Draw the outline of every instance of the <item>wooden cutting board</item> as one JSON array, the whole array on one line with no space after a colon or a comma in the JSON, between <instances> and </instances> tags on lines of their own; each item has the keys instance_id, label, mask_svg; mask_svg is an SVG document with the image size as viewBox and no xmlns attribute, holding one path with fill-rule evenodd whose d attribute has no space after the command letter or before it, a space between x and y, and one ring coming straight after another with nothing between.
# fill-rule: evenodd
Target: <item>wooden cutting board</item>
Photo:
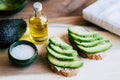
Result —
<instances>
[{"instance_id":1,"label":"wooden cutting board","mask_svg":"<svg viewBox=\"0 0 120 80\"><path fill-rule=\"evenodd\" d=\"M84 63L84 65L81 69L78 75L73 77L66 77L55 74L57 73L52 72L47 63L46 57L44 56L46 53L46 47L48 43L47 42L41 45L36 45L38 49L39 53L39 57L37 61L33 64L28 67L22 68L21 68L14 66L13 65L9 60L8 57L7 49L5 50L0 50L0 80L79 80L77 79L82 80L120 80L120 75L119 77L120 72L120 68L119 70L120 64L120 57L119 59L120 53L120 37L113 34L109 32L105 31L95 31L97 32L106 38L110 40L113 46L112 49L110 49L108 54L104 59L100 61L96 61L84 59L83 58L81 59ZM68 42L67 31L67 27L70 26L74 27L76 25L60 24L50 24L49 27L49 37L54 35L57 36L58 36L64 40L65 42L70 43ZM87 31L93 31L93 29L84 27L85 26L79 26L77 27L81 27ZM27 36L28 32L26 32L25 36Z\"/></svg>"}]
</instances>

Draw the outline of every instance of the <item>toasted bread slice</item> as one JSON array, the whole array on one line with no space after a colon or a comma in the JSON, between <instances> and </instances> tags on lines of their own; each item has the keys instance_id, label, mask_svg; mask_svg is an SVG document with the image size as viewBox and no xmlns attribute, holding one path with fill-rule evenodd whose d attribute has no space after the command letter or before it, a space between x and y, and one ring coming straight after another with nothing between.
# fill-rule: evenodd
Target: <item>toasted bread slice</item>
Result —
<instances>
[{"instance_id":1,"label":"toasted bread slice","mask_svg":"<svg viewBox=\"0 0 120 80\"><path fill-rule=\"evenodd\" d=\"M80 68L82 67L84 63L81 61L80 60L80 59L77 54L77 51L74 50L71 45L68 44L61 40L60 38L56 37L51 37L49 40L50 42L46 49L47 49L47 58L49 63L52 70L57 73L67 77L70 76L78 75L76 74L78 73Z\"/></svg>"},{"instance_id":2,"label":"toasted bread slice","mask_svg":"<svg viewBox=\"0 0 120 80\"><path fill-rule=\"evenodd\" d=\"M81 52L77 47L73 41L69 38L69 41L75 50L77 50L78 53L81 57L94 60L102 60L106 54L108 52L104 51L106 52L102 52L95 54L89 54Z\"/></svg>"},{"instance_id":3,"label":"toasted bread slice","mask_svg":"<svg viewBox=\"0 0 120 80\"><path fill-rule=\"evenodd\" d=\"M75 50L77 50L78 53L81 57L90 59L95 60L102 60L105 55L106 55L106 51L108 51L112 46L112 45L109 40L103 39L105 38L97 33L93 32L89 32L85 30L80 29L82 28L76 27L69 27L68 29L68 33L69 41Z\"/></svg>"},{"instance_id":4,"label":"toasted bread slice","mask_svg":"<svg viewBox=\"0 0 120 80\"><path fill-rule=\"evenodd\" d=\"M50 64L50 68L56 73L67 77L71 77L77 75L80 69L79 68L75 69L63 68L58 67L53 65L49 63Z\"/></svg>"}]
</instances>

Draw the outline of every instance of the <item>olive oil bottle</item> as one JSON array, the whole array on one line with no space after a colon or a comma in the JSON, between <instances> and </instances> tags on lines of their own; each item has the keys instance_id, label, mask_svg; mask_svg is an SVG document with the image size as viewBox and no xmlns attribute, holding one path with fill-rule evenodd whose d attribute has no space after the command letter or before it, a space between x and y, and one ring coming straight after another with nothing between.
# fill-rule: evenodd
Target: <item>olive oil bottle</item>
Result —
<instances>
[{"instance_id":1,"label":"olive oil bottle","mask_svg":"<svg viewBox=\"0 0 120 80\"><path fill-rule=\"evenodd\" d=\"M46 17L42 14L42 4L39 2L35 2L33 5L34 11L34 15L30 17L29 22L30 36L30 37L34 43L42 43L46 41L48 37L48 22L47 24L48 21Z\"/></svg>"}]
</instances>

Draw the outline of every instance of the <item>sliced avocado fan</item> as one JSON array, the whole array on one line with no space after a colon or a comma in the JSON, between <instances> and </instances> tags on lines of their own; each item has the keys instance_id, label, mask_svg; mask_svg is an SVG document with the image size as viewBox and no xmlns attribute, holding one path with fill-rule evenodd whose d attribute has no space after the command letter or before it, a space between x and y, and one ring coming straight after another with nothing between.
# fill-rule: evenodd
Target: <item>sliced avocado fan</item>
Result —
<instances>
[{"instance_id":1,"label":"sliced avocado fan","mask_svg":"<svg viewBox=\"0 0 120 80\"><path fill-rule=\"evenodd\" d=\"M65 61L59 60L51 55L49 53L47 57L50 63L56 66L64 68L74 68L72 69L76 68L79 68L83 66L83 62L79 61L81 60L69 61Z\"/></svg>"},{"instance_id":2,"label":"sliced avocado fan","mask_svg":"<svg viewBox=\"0 0 120 80\"><path fill-rule=\"evenodd\" d=\"M60 47L64 49L72 49L72 47L66 43L61 40L60 38L56 37L52 37L49 39L50 43L51 43Z\"/></svg>"},{"instance_id":3,"label":"sliced avocado fan","mask_svg":"<svg viewBox=\"0 0 120 80\"><path fill-rule=\"evenodd\" d=\"M86 47L78 45L77 46L79 49L80 50L88 54L93 54L103 52L111 48L112 46L113 45L109 42L105 41L104 43L104 41L100 43L96 46L90 47Z\"/></svg>"},{"instance_id":4,"label":"sliced avocado fan","mask_svg":"<svg viewBox=\"0 0 120 80\"><path fill-rule=\"evenodd\" d=\"M46 49L47 49L47 57L49 62L55 66L63 68L70 68L71 69L78 68L82 67L83 63L84 62L81 62L78 56L77 51L73 50L73 48L68 44L64 42L64 41L57 37L52 37L48 40L50 41L49 44Z\"/></svg>"},{"instance_id":5,"label":"sliced avocado fan","mask_svg":"<svg viewBox=\"0 0 120 80\"><path fill-rule=\"evenodd\" d=\"M71 39L76 46L78 50L87 54L94 54L106 51L112 47L112 45L109 40L105 39L100 35L98 33L92 32L81 31L80 28L76 27L72 27L68 28L68 35L70 39L70 41Z\"/></svg>"},{"instance_id":6,"label":"sliced avocado fan","mask_svg":"<svg viewBox=\"0 0 120 80\"><path fill-rule=\"evenodd\" d=\"M72 33L78 36L83 37L94 37L101 36L95 32L88 32L84 30L80 30L82 29L79 27L69 27L68 29L68 33Z\"/></svg>"}]
</instances>

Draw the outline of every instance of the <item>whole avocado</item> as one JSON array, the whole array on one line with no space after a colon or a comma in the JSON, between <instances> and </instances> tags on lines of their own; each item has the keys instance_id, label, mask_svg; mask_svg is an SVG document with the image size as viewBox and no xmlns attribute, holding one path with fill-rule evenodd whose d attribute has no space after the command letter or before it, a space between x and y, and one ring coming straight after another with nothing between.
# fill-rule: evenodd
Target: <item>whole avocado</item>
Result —
<instances>
[{"instance_id":1,"label":"whole avocado","mask_svg":"<svg viewBox=\"0 0 120 80\"><path fill-rule=\"evenodd\" d=\"M19 40L23 35L26 31L27 26L26 22L22 19L6 19L4 20L0 20L0 49L8 48L11 44Z\"/></svg>"}]
</instances>

